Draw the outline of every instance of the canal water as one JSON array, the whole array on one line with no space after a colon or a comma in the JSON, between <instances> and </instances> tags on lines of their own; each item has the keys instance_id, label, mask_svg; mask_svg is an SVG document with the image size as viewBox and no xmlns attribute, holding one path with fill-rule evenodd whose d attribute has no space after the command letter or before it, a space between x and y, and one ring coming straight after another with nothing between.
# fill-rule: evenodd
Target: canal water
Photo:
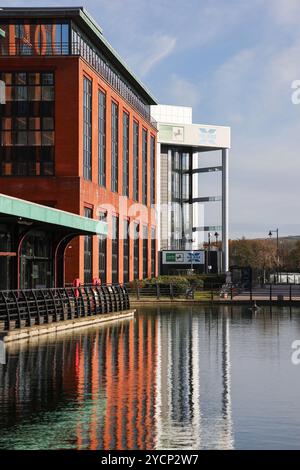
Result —
<instances>
[{"instance_id":1,"label":"canal water","mask_svg":"<svg viewBox=\"0 0 300 470\"><path fill-rule=\"evenodd\" d=\"M265 308L254 313L246 307L217 307L183 306L175 307L141 308L134 319L43 338L29 343L16 343L6 347L5 364L0 366L0 449L300 449L300 366L292 363L292 343L300 337L300 309L278 308Z\"/></svg>"}]
</instances>

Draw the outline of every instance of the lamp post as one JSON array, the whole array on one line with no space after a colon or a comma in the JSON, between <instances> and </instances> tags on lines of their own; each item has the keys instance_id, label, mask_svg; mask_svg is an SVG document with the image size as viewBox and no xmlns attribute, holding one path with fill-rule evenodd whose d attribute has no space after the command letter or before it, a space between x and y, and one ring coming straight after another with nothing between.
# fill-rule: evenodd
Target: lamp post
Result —
<instances>
[{"instance_id":1,"label":"lamp post","mask_svg":"<svg viewBox=\"0 0 300 470\"><path fill-rule=\"evenodd\" d=\"M217 254L217 269L219 275L219 248L218 243L219 233L217 232L216 231L214 235L216 240Z\"/></svg>"},{"instance_id":2,"label":"lamp post","mask_svg":"<svg viewBox=\"0 0 300 470\"><path fill-rule=\"evenodd\" d=\"M212 233L208 232L208 248L207 265L207 272L210 273L210 254L211 238L211 234Z\"/></svg>"},{"instance_id":3,"label":"lamp post","mask_svg":"<svg viewBox=\"0 0 300 470\"><path fill-rule=\"evenodd\" d=\"M278 228L274 230L270 230L268 236L269 234L270 239L272 238L272 234L275 233L276 233L276 240L277 252L276 256L277 260L276 259L277 271L277 282L278 284L279 272L279 230Z\"/></svg>"}]
</instances>

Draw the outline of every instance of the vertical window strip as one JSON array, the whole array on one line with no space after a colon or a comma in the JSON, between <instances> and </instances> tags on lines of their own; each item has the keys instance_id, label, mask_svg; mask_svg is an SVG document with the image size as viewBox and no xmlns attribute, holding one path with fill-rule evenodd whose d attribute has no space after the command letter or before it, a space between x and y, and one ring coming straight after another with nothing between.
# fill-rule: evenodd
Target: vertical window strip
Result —
<instances>
[{"instance_id":1,"label":"vertical window strip","mask_svg":"<svg viewBox=\"0 0 300 470\"><path fill-rule=\"evenodd\" d=\"M138 123L134 121L133 124L133 199L138 202L139 196L139 125Z\"/></svg>"},{"instance_id":2,"label":"vertical window strip","mask_svg":"<svg viewBox=\"0 0 300 470\"><path fill-rule=\"evenodd\" d=\"M106 185L106 94L100 90L98 96L98 181L99 185L105 187Z\"/></svg>"},{"instance_id":3,"label":"vertical window strip","mask_svg":"<svg viewBox=\"0 0 300 470\"><path fill-rule=\"evenodd\" d=\"M124 226L123 247L123 274L124 272L123 282L125 283L129 282L129 259L130 261L129 252L129 244L130 240L129 235L129 222L126 218L124 221Z\"/></svg>"},{"instance_id":4,"label":"vertical window strip","mask_svg":"<svg viewBox=\"0 0 300 470\"><path fill-rule=\"evenodd\" d=\"M118 105L114 102L112 102L112 110L111 117L112 121L111 132L111 144L112 148L111 161L111 190L117 193L118 189Z\"/></svg>"},{"instance_id":5,"label":"vertical window strip","mask_svg":"<svg viewBox=\"0 0 300 470\"><path fill-rule=\"evenodd\" d=\"M83 134L83 140L84 162L84 177L87 181L92 179L92 82L88 78L84 77L84 83L83 106L83 127L84 125Z\"/></svg>"},{"instance_id":6,"label":"vertical window strip","mask_svg":"<svg viewBox=\"0 0 300 470\"><path fill-rule=\"evenodd\" d=\"M113 284L117 284L119 280L118 278L119 264L119 229L118 222L119 220L117 216L112 216L112 282Z\"/></svg>"},{"instance_id":7,"label":"vertical window strip","mask_svg":"<svg viewBox=\"0 0 300 470\"><path fill-rule=\"evenodd\" d=\"M123 115L123 195L128 197L129 195L129 117L128 113L124 112Z\"/></svg>"},{"instance_id":8,"label":"vertical window strip","mask_svg":"<svg viewBox=\"0 0 300 470\"><path fill-rule=\"evenodd\" d=\"M148 276L148 228L147 226L143 226L143 279L146 279Z\"/></svg>"},{"instance_id":9,"label":"vertical window strip","mask_svg":"<svg viewBox=\"0 0 300 470\"><path fill-rule=\"evenodd\" d=\"M148 134L147 132L144 128L142 131L142 175L143 173L142 180L143 189L142 192L142 198L143 204L147 205L147 165L148 155L147 148Z\"/></svg>"}]
</instances>

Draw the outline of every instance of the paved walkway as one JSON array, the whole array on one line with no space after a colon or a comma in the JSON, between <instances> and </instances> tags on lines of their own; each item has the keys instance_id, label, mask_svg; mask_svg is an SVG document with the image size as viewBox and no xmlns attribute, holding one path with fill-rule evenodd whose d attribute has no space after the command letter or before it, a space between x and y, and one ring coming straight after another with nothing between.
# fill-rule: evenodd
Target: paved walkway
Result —
<instances>
[{"instance_id":1,"label":"paved walkway","mask_svg":"<svg viewBox=\"0 0 300 470\"><path fill-rule=\"evenodd\" d=\"M300 300L300 285L272 285L272 300L277 300L277 296L283 296L283 300L290 300L290 291L292 296L292 300ZM270 286L268 285L264 287L254 287L252 290L252 300L270 300ZM232 298L235 300L246 300L250 298L250 290L246 290L236 295Z\"/></svg>"}]
</instances>

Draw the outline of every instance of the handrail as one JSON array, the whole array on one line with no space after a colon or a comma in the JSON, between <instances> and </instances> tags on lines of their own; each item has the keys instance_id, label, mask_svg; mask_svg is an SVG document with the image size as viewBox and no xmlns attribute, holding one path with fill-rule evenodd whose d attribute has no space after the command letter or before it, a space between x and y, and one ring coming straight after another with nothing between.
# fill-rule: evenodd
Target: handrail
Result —
<instances>
[{"instance_id":1,"label":"handrail","mask_svg":"<svg viewBox=\"0 0 300 470\"><path fill-rule=\"evenodd\" d=\"M27 327L77 318L99 315L107 313L128 310L130 306L128 291L125 286L115 285L100 286L88 285L77 287L72 287L48 289L36 289L0 291L0 332Z\"/></svg>"}]
</instances>

